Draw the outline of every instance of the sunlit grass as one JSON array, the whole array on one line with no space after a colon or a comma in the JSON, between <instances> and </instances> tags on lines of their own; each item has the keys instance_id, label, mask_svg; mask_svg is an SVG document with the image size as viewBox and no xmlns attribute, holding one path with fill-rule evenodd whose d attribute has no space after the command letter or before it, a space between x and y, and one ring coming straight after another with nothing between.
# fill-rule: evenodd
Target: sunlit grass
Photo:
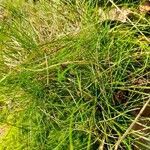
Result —
<instances>
[{"instance_id":1,"label":"sunlit grass","mask_svg":"<svg viewBox=\"0 0 150 150\"><path fill-rule=\"evenodd\" d=\"M99 14L99 6L85 1L76 3L52 2L40 1L36 5L31 2L17 1L13 2L8 0L1 2L3 16L0 25L0 93L0 149L44 149L48 150L59 149L85 149L89 150L102 149L114 149L120 139L119 148L132 149L134 145L138 146L141 141L136 139L143 137L145 141L141 144L149 147L144 143L149 143L148 133L149 125L149 117L144 117L146 123L141 122L142 117L135 120L136 116L134 113L139 107L144 105L149 100L150 82L150 57L149 52L147 30L149 26L149 20L141 15L136 19L125 22L127 23L113 22L110 20L101 21ZM128 130L130 126L134 121L139 124L143 124L146 132L138 131L131 129L123 139L122 137Z\"/></svg>"}]
</instances>

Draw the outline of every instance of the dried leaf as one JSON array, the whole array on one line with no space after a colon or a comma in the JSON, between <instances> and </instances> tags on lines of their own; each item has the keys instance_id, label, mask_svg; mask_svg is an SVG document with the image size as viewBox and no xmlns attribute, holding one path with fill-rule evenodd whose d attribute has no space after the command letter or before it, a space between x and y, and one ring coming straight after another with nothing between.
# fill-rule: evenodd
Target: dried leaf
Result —
<instances>
[{"instance_id":1,"label":"dried leaf","mask_svg":"<svg viewBox=\"0 0 150 150\"><path fill-rule=\"evenodd\" d=\"M135 85L146 85L148 82L148 80L142 77L135 79L131 82Z\"/></svg>"},{"instance_id":2,"label":"dried leaf","mask_svg":"<svg viewBox=\"0 0 150 150\"><path fill-rule=\"evenodd\" d=\"M139 9L141 13L145 13L150 14L150 1L149 0L147 1L143 4L139 6Z\"/></svg>"},{"instance_id":3,"label":"dried leaf","mask_svg":"<svg viewBox=\"0 0 150 150\"><path fill-rule=\"evenodd\" d=\"M144 117L149 117L150 115L150 106L147 106L143 112L142 112L141 116ZM137 110L135 110L131 113L135 116L137 116L140 111L142 107L143 106L139 106L138 108L137 106Z\"/></svg>"},{"instance_id":4,"label":"dried leaf","mask_svg":"<svg viewBox=\"0 0 150 150\"><path fill-rule=\"evenodd\" d=\"M120 21L124 23L125 22L127 22L128 15L132 12L128 9L124 8L119 9L115 8L114 8L112 9L108 12L108 18L111 20L115 20Z\"/></svg>"},{"instance_id":5,"label":"dried leaf","mask_svg":"<svg viewBox=\"0 0 150 150\"><path fill-rule=\"evenodd\" d=\"M141 119L143 118L139 119L140 120L136 123L134 125L132 129L136 131L140 130L144 130L146 128L144 127L150 124L150 121L145 119ZM146 133L148 130L145 130ZM149 128L149 130L150 130L150 129Z\"/></svg>"},{"instance_id":6,"label":"dried leaf","mask_svg":"<svg viewBox=\"0 0 150 150\"><path fill-rule=\"evenodd\" d=\"M123 104L121 103L126 103L127 102L127 98L128 94L127 91L126 91L119 90L115 92L114 96L115 100L116 100L120 103Z\"/></svg>"},{"instance_id":7,"label":"dried leaf","mask_svg":"<svg viewBox=\"0 0 150 150\"><path fill-rule=\"evenodd\" d=\"M123 23L127 22L127 20L128 16L132 13L131 12L129 9L125 8L121 8L117 9L118 8L112 8L107 11L105 11L101 8L99 8L99 12L100 18L101 21L110 20L115 21L119 21Z\"/></svg>"}]
</instances>

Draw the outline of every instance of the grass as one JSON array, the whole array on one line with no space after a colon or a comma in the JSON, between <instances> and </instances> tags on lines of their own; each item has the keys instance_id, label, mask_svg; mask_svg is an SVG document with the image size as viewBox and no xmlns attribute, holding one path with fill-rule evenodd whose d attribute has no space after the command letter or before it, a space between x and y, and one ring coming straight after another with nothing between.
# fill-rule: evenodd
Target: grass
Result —
<instances>
[{"instance_id":1,"label":"grass","mask_svg":"<svg viewBox=\"0 0 150 150\"><path fill-rule=\"evenodd\" d=\"M133 147L141 147L141 145L148 149L149 140L149 116L144 117L140 117L144 108L139 112L135 114L136 110L141 106L148 107L150 86L150 63L149 34L149 18L144 15L139 13L137 9L137 4L127 1L122 1L121 5L125 5L133 10L136 17L124 23L116 21L107 20L101 21L99 14L99 6L87 1L72 3L60 1L56 2L50 1L51 2L42 1L35 4L31 2L2 0L0 4L1 8L0 35L0 116L0 149L17 150L25 149L59 150L63 149L78 150L82 149L93 150L118 149L133 149ZM119 3L110 1L108 2L115 7L118 7ZM133 126L143 124L139 130ZM105 9L111 6L102 5Z\"/></svg>"}]
</instances>

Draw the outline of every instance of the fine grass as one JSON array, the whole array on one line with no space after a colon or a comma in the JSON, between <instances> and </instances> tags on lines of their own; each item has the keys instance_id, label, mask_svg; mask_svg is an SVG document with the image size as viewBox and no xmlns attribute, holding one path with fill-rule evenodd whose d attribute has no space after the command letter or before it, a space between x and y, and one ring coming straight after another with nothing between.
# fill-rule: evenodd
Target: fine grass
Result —
<instances>
[{"instance_id":1,"label":"fine grass","mask_svg":"<svg viewBox=\"0 0 150 150\"><path fill-rule=\"evenodd\" d=\"M68 1L40 1L35 4L31 1L25 2L22 0L1 0L0 3L0 93L0 149L17 150L27 149L34 150L74 150L79 150L83 149L92 150L100 149L100 150L120 148L130 150L134 147L143 147L147 149L150 142L149 133L149 115L143 118L137 117L134 113L139 107L144 105L150 98L150 64L149 29L150 25L149 18L137 12L137 3L122 0L121 4L114 1L115 6L109 0L103 4L99 4L94 1L78 1L74 2ZM107 2L114 7L119 5L124 5L131 8L136 16L124 23L116 21L106 20L101 21L99 13L99 7L111 7L105 5ZM132 123L143 125L142 129L130 128Z\"/></svg>"}]
</instances>

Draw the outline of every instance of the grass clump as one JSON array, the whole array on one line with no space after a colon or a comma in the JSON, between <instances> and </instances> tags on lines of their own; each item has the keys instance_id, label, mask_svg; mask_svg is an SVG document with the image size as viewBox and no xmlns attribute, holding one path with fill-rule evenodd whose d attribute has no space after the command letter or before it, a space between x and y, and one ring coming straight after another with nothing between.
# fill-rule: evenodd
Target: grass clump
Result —
<instances>
[{"instance_id":1,"label":"grass clump","mask_svg":"<svg viewBox=\"0 0 150 150\"><path fill-rule=\"evenodd\" d=\"M0 129L1 149L43 149L47 150L60 149L85 149L89 150L102 149L115 149L119 148L126 149L131 149L142 146L149 147L145 143L149 143L149 116L139 117L137 112L142 106L150 107L144 104L149 100L150 78L149 41L149 35L145 34L149 26L149 18L141 16L137 19L131 20L124 23L118 21L106 20L101 21L99 14L99 7L85 1L75 3L59 1L58 2L50 1L41 1L36 3L20 1L15 2L7 0L1 2L1 11L3 15L0 24L0 36L1 40L0 45L1 49L0 56L0 87L1 95L0 106L1 120ZM143 127L139 130L134 126L143 124ZM132 123L135 125L128 131ZM145 120L144 124L141 120Z\"/></svg>"}]
</instances>

